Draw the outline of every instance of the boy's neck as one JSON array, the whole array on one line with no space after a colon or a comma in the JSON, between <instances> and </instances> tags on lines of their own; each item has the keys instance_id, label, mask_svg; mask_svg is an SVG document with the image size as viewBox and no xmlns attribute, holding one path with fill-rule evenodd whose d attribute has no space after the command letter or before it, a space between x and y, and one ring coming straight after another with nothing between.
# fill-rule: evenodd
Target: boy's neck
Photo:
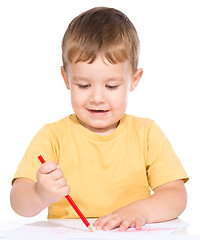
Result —
<instances>
[{"instance_id":1,"label":"boy's neck","mask_svg":"<svg viewBox=\"0 0 200 240\"><path fill-rule=\"evenodd\" d=\"M106 136L110 134L115 131L115 130L118 126L120 122L121 121L119 121L111 126L107 128L94 128L89 126L82 121L77 117L78 122L84 127L89 130L92 131L92 132L102 136Z\"/></svg>"}]
</instances>

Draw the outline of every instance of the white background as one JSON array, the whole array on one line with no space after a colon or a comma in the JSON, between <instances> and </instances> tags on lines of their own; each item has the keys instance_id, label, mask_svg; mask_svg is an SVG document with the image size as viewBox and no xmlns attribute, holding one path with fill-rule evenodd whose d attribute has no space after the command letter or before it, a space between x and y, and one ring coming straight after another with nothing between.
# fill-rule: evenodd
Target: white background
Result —
<instances>
[{"instance_id":1,"label":"white background","mask_svg":"<svg viewBox=\"0 0 200 240\"><path fill-rule=\"evenodd\" d=\"M107 6L116 8L124 12L133 22L138 32L141 43L141 51L139 67L144 68L144 75L136 90L130 94L127 113L142 117L153 118L163 130L169 139L175 151L179 157L190 178L186 185L188 192L188 206L180 218L188 223L199 219L200 208L199 179L200 157L199 158L200 132L199 96L200 82L200 25L199 0L172 0L164 1L156 0L118 1L78 0L69 1L65 0L53 1L47 0L21 1L0 0L0 7L0 141L0 204L0 220L22 219L12 211L9 201L9 194L13 175L29 143L34 135L44 124L59 120L73 112L70 103L70 92L66 89L60 73L61 59L61 41L64 33L70 21L76 16L82 12L96 6ZM47 212L45 209L37 218L46 219Z\"/></svg>"}]
</instances>

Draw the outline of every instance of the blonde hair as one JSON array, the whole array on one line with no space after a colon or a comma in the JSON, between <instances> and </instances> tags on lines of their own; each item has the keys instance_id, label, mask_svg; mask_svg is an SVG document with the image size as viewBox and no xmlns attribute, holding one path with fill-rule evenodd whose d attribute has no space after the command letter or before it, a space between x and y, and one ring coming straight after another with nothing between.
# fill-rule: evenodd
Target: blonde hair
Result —
<instances>
[{"instance_id":1,"label":"blonde hair","mask_svg":"<svg viewBox=\"0 0 200 240\"><path fill-rule=\"evenodd\" d=\"M63 65L66 72L67 68L67 64L74 62L85 62L92 63L96 58L98 54L102 54L109 62L114 64L120 62L127 60L129 60L131 64L134 72L136 70L138 65L139 51L139 40L136 29L126 15L119 11L113 8L99 7L88 10L81 14L72 20L67 29L64 35L62 42L62 53Z\"/></svg>"}]
</instances>

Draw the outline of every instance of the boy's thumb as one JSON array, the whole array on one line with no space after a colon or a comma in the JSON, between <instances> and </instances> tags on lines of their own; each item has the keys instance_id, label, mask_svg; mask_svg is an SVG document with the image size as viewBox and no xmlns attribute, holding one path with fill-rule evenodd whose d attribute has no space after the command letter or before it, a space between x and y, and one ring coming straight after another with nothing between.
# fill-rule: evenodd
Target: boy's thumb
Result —
<instances>
[{"instance_id":1,"label":"boy's thumb","mask_svg":"<svg viewBox=\"0 0 200 240\"><path fill-rule=\"evenodd\" d=\"M39 170L41 172L39 173L46 174L50 173L54 171L58 168L59 168L59 166L56 162L50 161L52 162L46 162L43 164L42 165Z\"/></svg>"}]
</instances>

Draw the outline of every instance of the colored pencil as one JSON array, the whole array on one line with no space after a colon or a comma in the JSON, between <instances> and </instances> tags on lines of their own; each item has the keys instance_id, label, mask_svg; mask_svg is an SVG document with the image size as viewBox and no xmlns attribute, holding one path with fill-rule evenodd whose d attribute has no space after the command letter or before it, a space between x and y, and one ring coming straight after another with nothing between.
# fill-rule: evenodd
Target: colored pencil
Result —
<instances>
[{"instance_id":1,"label":"colored pencil","mask_svg":"<svg viewBox=\"0 0 200 240\"><path fill-rule=\"evenodd\" d=\"M72 199L69 195L66 195L65 197L76 212L83 222L88 229L92 232L93 232L92 228L90 224L87 220L83 214ZM46 162L45 161L44 159L41 155L39 156L38 157L38 158L42 164Z\"/></svg>"}]
</instances>

